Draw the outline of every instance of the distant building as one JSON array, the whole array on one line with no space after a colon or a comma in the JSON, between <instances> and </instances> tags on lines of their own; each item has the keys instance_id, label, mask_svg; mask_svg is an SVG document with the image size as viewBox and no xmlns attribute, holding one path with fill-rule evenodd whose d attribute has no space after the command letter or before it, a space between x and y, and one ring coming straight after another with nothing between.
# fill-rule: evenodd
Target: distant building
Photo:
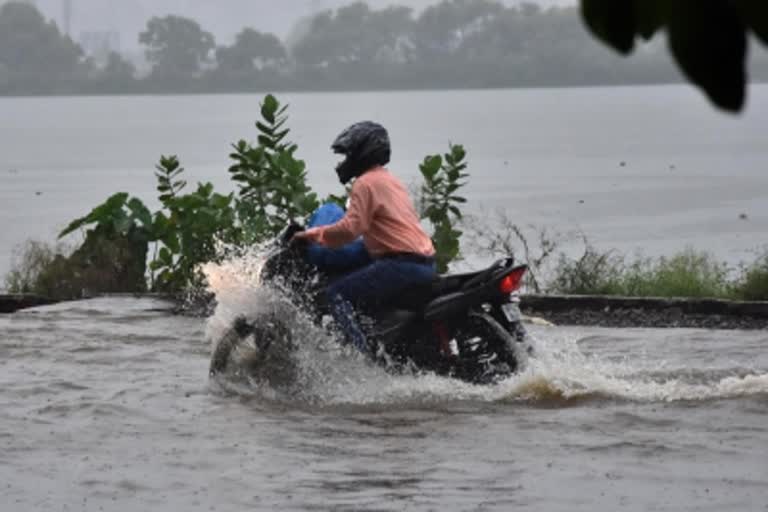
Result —
<instances>
[{"instance_id":1,"label":"distant building","mask_svg":"<svg viewBox=\"0 0 768 512\"><path fill-rule=\"evenodd\" d=\"M86 56L93 58L97 64L102 64L106 62L111 52L120 53L121 49L120 34L118 31L111 30L109 31L85 31L81 32L78 41Z\"/></svg>"},{"instance_id":2,"label":"distant building","mask_svg":"<svg viewBox=\"0 0 768 512\"><path fill-rule=\"evenodd\" d=\"M64 34L71 38L72 7L72 0L62 0L62 8L63 28Z\"/></svg>"}]
</instances>

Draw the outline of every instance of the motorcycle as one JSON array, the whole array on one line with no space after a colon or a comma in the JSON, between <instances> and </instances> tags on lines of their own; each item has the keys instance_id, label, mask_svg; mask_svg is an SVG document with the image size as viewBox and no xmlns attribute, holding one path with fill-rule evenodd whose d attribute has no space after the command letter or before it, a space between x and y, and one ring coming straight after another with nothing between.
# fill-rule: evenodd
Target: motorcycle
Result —
<instances>
[{"instance_id":1,"label":"motorcycle","mask_svg":"<svg viewBox=\"0 0 768 512\"><path fill-rule=\"evenodd\" d=\"M517 265L512 257L507 257L478 272L440 276L425 285L415 286L398 295L397 299L376 308L359 310L359 320L369 344L367 354L373 362L394 373L430 372L475 384L488 384L500 381L523 369L533 351L533 343L522 322L517 295L527 269L527 265ZM316 325L323 325L323 318L329 315L324 290L339 274L322 270L307 262L305 245L292 242L293 234L304 229L300 225L292 224L275 240L260 272L261 282L287 294L292 302L311 314ZM249 322L243 317L236 319L231 328L214 347L209 373L213 376L225 372L232 349L244 338L252 336L262 357L269 357L270 346L277 341L286 347L294 343L285 320L274 314L271 318Z\"/></svg>"}]
</instances>

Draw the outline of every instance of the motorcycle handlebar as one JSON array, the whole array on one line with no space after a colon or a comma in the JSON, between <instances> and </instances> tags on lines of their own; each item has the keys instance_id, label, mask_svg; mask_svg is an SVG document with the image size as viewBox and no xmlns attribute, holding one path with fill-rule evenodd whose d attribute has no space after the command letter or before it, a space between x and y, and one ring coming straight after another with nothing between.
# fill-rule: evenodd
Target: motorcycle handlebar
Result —
<instances>
[{"instance_id":1,"label":"motorcycle handlebar","mask_svg":"<svg viewBox=\"0 0 768 512\"><path fill-rule=\"evenodd\" d=\"M289 246L293 246L300 241L293 240L294 235L298 232L304 231L304 227L301 225L296 223L292 223L284 229L283 233L280 236L280 240L283 245Z\"/></svg>"}]
</instances>

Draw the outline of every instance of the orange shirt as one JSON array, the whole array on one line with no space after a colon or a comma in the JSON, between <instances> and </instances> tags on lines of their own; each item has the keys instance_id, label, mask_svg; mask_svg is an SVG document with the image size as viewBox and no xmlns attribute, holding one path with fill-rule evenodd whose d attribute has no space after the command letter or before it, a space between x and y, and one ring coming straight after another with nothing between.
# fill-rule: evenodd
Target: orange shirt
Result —
<instances>
[{"instance_id":1,"label":"orange shirt","mask_svg":"<svg viewBox=\"0 0 768 512\"><path fill-rule=\"evenodd\" d=\"M354 240L361 235L369 254L374 258L391 253L410 253L428 256L432 256L436 253L431 240L422 228L412 202L405 187L400 180L383 167L379 166L363 174L354 181L351 191L349 207L344 217L333 225L314 228L310 231L318 230L320 244L333 248L340 247Z\"/></svg>"}]
</instances>

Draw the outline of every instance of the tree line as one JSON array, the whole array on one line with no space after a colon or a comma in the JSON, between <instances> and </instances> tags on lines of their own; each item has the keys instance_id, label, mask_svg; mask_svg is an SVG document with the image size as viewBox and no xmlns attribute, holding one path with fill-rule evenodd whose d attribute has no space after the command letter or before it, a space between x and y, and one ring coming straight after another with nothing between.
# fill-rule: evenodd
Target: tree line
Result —
<instances>
[{"instance_id":1,"label":"tree line","mask_svg":"<svg viewBox=\"0 0 768 512\"><path fill-rule=\"evenodd\" d=\"M217 44L214 36L193 19L172 15L151 18L138 37L152 70L139 78L133 64L115 52L99 66L30 3L9 2L0 7L0 94L17 95L21 94L242 92L268 90L319 90L518 87L600 85L677 82L683 80L662 45L655 42L642 46L633 59L624 60L597 44L585 29L578 7L555 7L544 9L531 2L509 7L493 0L445 0L418 13L407 7L395 6L377 10L360 1L301 20L287 41L252 28L243 28L230 46ZM768 59L762 58L754 67L756 79L768 78Z\"/></svg>"}]
</instances>

